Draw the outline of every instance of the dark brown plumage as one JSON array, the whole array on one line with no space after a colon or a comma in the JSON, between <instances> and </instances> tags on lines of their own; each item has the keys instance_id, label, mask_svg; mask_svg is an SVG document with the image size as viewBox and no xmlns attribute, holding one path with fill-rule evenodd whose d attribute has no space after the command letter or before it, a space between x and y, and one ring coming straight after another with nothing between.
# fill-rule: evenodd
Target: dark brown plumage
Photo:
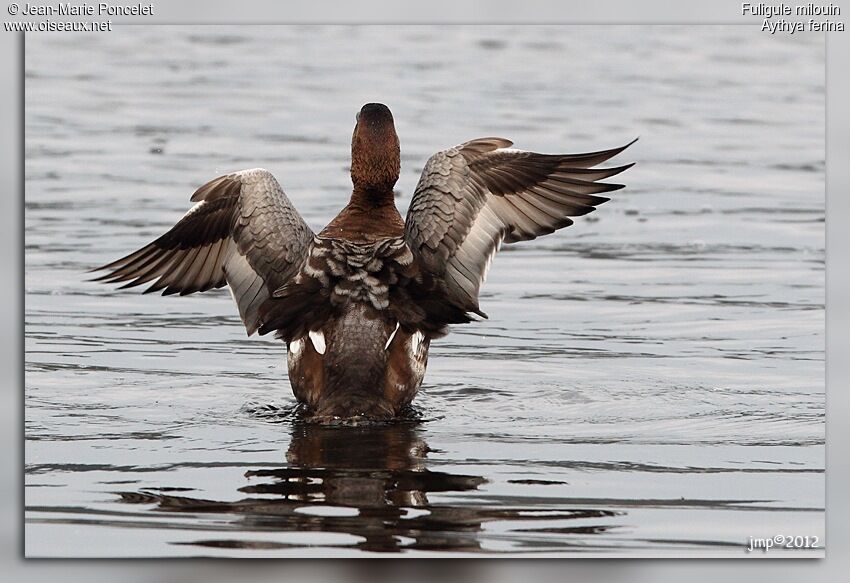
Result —
<instances>
[{"instance_id":1,"label":"dark brown plumage","mask_svg":"<svg viewBox=\"0 0 850 583\"><path fill-rule=\"evenodd\" d=\"M239 171L215 179L200 187L190 199L197 204L167 233L136 252L99 268L109 272L96 280L131 287L152 282L146 292L183 295L229 285L248 333L274 333L287 343L290 380L295 396L320 420L361 415L380 418L394 417L413 399L424 375L430 341L445 334L449 324L471 322L473 313L485 317L478 304L478 294L494 254L502 244L532 239L572 224L571 217L585 215L609 199L598 195L617 190L624 185L599 182L631 167L593 168L629 147L582 154L548 155L509 149L512 143L502 138L480 138L435 154L426 164L404 221L396 209L393 188L401 171L399 142L390 110L382 104L367 104L360 111L352 138L352 194L348 205L317 235L311 231L270 173L261 169Z\"/></svg>"}]
</instances>

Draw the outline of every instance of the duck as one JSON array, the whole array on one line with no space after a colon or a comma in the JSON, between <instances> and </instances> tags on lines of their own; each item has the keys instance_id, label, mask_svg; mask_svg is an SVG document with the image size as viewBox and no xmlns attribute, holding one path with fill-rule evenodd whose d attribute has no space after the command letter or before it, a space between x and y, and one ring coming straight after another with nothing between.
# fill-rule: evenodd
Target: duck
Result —
<instances>
[{"instance_id":1,"label":"duck","mask_svg":"<svg viewBox=\"0 0 850 583\"><path fill-rule=\"evenodd\" d=\"M271 172L261 168L236 171L210 180L195 191L190 200L195 203L171 229L139 250L90 271L106 271L94 281L130 288L152 282L144 293L189 295L228 286L248 335L273 334L286 344L288 373L292 391L309 419L320 422L357 418L379 420L393 419L408 409L423 381L431 342L447 335L449 326L487 318L478 301L493 258L502 245L534 239L573 224L573 219L592 212L610 198L600 195L624 188L623 184L601 182L633 166L597 167L635 142L611 149L577 154L544 154L512 148L512 141L497 137L477 138L439 152L428 158L403 219L396 206L394 189L401 170L400 143L391 109L381 103L367 103L357 113L351 144L351 194L348 204L318 235L308 226Z\"/></svg>"}]
</instances>

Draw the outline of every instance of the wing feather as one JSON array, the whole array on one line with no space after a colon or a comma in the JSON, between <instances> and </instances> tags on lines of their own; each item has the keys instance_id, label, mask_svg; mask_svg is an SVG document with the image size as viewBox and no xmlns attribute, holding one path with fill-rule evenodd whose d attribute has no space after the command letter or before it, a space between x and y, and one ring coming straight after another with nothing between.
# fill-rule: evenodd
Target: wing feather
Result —
<instances>
[{"instance_id":1,"label":"wing feather","mask_svg":"<svg viewBox=\"0 0 850 583\"><path fill-rule=\"evenodd\" d=\"M610 198L598 195L624 188L622 184L598 182L623 172L634 164L605 168L593 168L625 150L632 143L612 149L576 154L541 154L513 149L509 140L491 137L473 140L436 154L426 164L410 205L405 225L405 238L422 266L432 275L443 281L446 298L462 310L479 314L478 295L493 257L503 244L532 239L573 224L571 217L585 215Z\"/></svg>"},{"instance_id":2,"label":"wing feather","mask_svg":"<svg viewBox=\"0 0 850 583\"><path fill-rule=\"evenodd\" d=\"M185 295L229 285L248 333L253 334L260 326L260 308L270 297L272 292L292 278L306 258L313 234L272 175L264 169L252 169L221 176L199 187L190 199L196 203L173 228L151 243L124 257L96 269L108 272L95 280L107 283L125 283L121 288L133 287L153 281L144 293L161 291L163 295L177 294Z\"/></svg>"}]
</instances>

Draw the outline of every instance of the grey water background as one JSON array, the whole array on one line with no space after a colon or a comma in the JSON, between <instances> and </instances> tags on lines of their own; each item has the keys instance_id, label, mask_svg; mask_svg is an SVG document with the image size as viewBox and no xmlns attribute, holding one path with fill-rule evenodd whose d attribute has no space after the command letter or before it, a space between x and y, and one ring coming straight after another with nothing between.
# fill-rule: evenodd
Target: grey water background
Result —
<instances>
[{"instance_id":1,"label":"grey water background","mask_svg":"<svg viewBox=\"0 0 850 583\"><path fill-rule=\"evenodd\" d=\"M29 556L343 556L402 551L412 555L464 553L744 556L749 536L824 535L824 37L769 37L742 27L441 27L125 27L109 35L28 35L26 46L26 551ZM507 248L497 257L481 300L490 320L458 328L433 346L426 382L416 403L422 423L365 429L305 428L294 419L282 345L267 338L246 338L227 291L177 299L118 292L86 282L83 271L133 250L163 232L187 210L189 194L209 177L258 165L273 171L309 223L317 230L346 203L349 140L356 110L367 101L385 101L394 111L404 153L398 204L405 209L423 163L435 151L482 134L510 137L520 148L549 152L582 151L619 145L639 134L642 139L614 162L639 162L620 178L629 186L596 212L555 235Z\"/></svg>"}]
</instances>

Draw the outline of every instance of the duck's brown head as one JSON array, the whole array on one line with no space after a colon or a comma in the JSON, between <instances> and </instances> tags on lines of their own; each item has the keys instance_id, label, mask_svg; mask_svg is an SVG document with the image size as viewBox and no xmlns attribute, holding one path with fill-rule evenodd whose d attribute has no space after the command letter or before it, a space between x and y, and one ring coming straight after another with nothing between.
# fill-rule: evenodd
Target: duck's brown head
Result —
<instances>
[{"instance_id":1,"label":"duck's brown head","mask_svg":"<svg viewBox=\"0 0 850 583\"><path fill-rule=\"evenodd\" d=\"M368 103L362 107L358 115L352 138L352 152L351 175L355 190L363 192L372 191L380 193L391 192L400 175L400 148L392 114L387 106L377 103Z\"/></svg>"}]
</instances>

